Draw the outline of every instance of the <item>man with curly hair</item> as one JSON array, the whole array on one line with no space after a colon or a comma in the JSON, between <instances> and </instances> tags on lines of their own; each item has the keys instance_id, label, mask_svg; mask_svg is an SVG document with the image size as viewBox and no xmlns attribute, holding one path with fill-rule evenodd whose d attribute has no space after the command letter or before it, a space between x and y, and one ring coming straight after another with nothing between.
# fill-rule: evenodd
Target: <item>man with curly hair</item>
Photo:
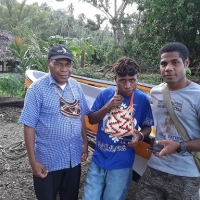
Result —
<instances>
[{"instance_id":1,"label":"man with curly hair","mask_svg":"<svg viewBox=\"0 0 200 200\"><path fill-rule=\"evenodd\" d=\"M92 107L92 113L89 114L89 123L94 124L99 123L96 140L96 145L95 149L85 182L83 200L124 200L132 180L132 166L134 161L135 153L134 148L138 142L149 136L153 122L150 103L146 94L136 88L138 81L140 68L133 59L126 57L121 57L113 66L112 70L116 84L116 87L112 87L102 90L96 99ZM140 131L138 130L140 126Z\"/></svg>"}]
</instances>

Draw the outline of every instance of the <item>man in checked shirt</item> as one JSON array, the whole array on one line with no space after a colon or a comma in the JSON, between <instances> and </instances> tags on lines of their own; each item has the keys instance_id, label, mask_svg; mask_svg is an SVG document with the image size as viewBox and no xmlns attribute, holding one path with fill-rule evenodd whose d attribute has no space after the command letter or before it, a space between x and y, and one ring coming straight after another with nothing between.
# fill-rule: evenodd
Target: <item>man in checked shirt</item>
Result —
<instances>
[{"instance_id":1,"label":"man in checked shirt","mask_svg":"<svg viewBox=\"0 0 200 200\"><path fill-rule=\"evenodd\" d=\"M47 64L50 72L31 85L26 94L24 107L19 120L20 123L24 124L24 138L27 150L29 160L33 173L33 179L36 197L40 200L55 200L58 192L61 200L77 200L78 196L81 168L81 161L85 161L87 158L87 139L83 115L89 114L89 108L79 83L70 77L73 66L73 55L66 47L59 45L55 45L49 50Z\"/></svg>"}]
</instances>

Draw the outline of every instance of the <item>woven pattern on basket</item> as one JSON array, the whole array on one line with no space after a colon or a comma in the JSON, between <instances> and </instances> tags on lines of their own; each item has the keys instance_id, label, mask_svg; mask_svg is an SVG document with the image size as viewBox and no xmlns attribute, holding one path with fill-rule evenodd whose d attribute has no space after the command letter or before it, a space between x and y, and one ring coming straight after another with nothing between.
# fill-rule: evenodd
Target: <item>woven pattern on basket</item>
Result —
<instances>
[{"instance_id":1,"label":"woven pattern on basket","mask_svg":"<svg viewBox=\"0 0 200 200\"><path fill-rule=\"evenodd\" d=\"M133 135L134 129L135 129L133 113L133 95L132 95L130 100L130 104L128 108L123 110L118 108L112 109L107 121L105 128L105 133L109 134L116 137L123 137L131 135Z\"/></svg>"},{"instance_id":2,"label":"woven pattern on basket","mask_svg":"<svg viewBox=\"0 0 200 200\"><path fill-rule=\"evenodd\" d=\"M53 86L53 87L56 93L59 95L60 99L60 112L64 115L68 117L77 117L81 114L81 110L79 102L80 101L76 99L74 95L73 90L72 91L71 87L69 83L69 87L72 93L74 99L73 102L69 102L64 99L58 89L54 83Z\"/></svg>"},{"instance_id":3,"label":"woven pattern on basket","mask_svg":"<svg viewBox=\"0 0 200 200\"><path fill-rule=\"evenodd\" d=\"M79 101L75 99L74 100L74 101L70 103L70 102L65 101L61 96L60 99L60 109L61 113L65 115L66 116L70 116L75 117L80 115L81 113L80 104L79 106Z\"/></svg>"}]
</instances>

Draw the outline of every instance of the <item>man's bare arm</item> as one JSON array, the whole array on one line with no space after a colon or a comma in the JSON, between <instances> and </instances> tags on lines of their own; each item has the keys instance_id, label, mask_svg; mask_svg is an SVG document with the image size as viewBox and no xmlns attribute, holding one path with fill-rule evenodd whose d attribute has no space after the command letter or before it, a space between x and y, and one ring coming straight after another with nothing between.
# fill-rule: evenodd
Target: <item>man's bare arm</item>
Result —
<instances>
[{"instance_id":1,"label":"man's bare arm","mask_svg":"<svg viewBox=\"0 0 200 200\"><path fill-rule=\"evenodd\" d=\"M98 123L104 118L107 113L108 112L113 109L121 105L123 101L123 97L120 95L115 95L112 99L99 110L92 113L88 115L89 120L90 124L94 124Z\"/></svg>"},{"instance_id":2,"label":"man's bare arm","mask_svg":"<svg viewBox=\"0 0 200 200\"><path fill-rule=\"evenodd\" d=\"M82 121L82 131L81 132L83 140L82 156L81 161L82 159L82 162L86 161L86 160L88 156L88 144L87 135L86 128L85 119L83 116Z\"/></svg>"},{"instance_id":3,"label":"man's bare arm","mask_svg":"<svg viewBox=\"0 0 200 200\"><path fill-rule=\"evenodd\" d=\"M34 146L35 148L35 129L28 126L24 125L24 139L27 151L28 158L34 175L41 178L45 178L47 176L48 172L42 163L41 163L36 160Z\"/></svg>"}]
</instances>

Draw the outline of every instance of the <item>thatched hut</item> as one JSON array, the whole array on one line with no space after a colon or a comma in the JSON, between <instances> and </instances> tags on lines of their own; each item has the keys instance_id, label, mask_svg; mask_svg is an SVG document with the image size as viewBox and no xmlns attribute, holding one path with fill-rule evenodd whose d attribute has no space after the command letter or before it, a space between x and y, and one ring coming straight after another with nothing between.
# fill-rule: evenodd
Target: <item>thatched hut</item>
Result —
<instances>
[{"instance_id":1,"label":"thatched hut","mask_svg":"<svg viewBox=\"0 0 200 200\"><path fill-rule=\"evenodd\" d=\"M14 36L11 31L4 30L0 30L0 72L8 71L7 62L10 62L15 61L15 58L12 53L10 49L10 45L14 40Z\"/></svg>"}]
</instances>

